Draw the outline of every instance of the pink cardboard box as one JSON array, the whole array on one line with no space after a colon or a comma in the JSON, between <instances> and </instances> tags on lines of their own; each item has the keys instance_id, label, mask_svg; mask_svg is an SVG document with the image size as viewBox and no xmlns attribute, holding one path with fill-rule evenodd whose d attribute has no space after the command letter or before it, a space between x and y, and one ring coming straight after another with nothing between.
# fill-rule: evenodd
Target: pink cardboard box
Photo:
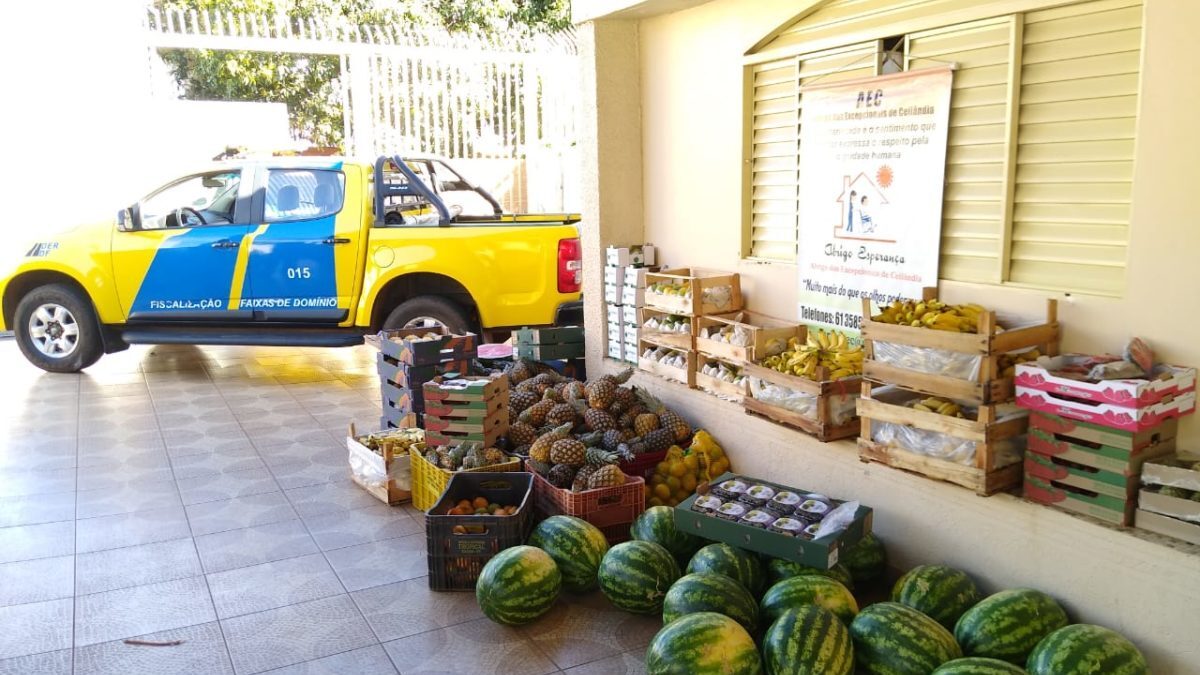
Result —
<instances>
[{"instance_id":1,"label":"pink cardboard box","mask_svg":"<svg viewBox=\"0 0 1200 675\"><path fill-rule=\"evenodd\" d=\"M1015 385L1074 398L1126 407L1135 407L1158 403L1167 397L1195 390L1197 370L1190 368L1159 364L1151 374L1155 379L1105 380L1097 383L1085 382L1054 374L1071 365L1090 367L1095 357L1075 354L1054 357L1044 356L1033 362L1016 364Z\"/></svg>"},{"instance_id":2,"label":"pink cardboard box","mask_svg":"<svg viewBox=\"0 0 1200 675\"><path fill-rule=\"evenodd\" d=\"M1041 390L1018 385L1016 389L1016 403L1021 407L1116 429L1136 432L1152 428L1169 419L1180 417L1194 412L1196 403L1194 391L1177 395L1172 399L1153 404L1137 407L1129 407L1106 403L1097 403L1061 397Z\"/></svg>"}]
</instances>

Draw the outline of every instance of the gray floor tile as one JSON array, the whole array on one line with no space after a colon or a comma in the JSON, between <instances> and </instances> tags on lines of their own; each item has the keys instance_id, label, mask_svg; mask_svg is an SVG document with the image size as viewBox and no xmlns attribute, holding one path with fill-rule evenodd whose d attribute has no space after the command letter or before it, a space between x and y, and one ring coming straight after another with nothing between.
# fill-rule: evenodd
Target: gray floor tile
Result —
<instances>
[{"instance_id":1,"label":"gray floor tile","mask_svg":"<svg viewBox=\"0 0 1200 675\"><path fill-rule=\"evenodd\" d=\"M401 538L368 543L326 552L326 556L347 589L353 591L424 576L428 570L424 533Z\"/></svg>"},{"instance_id":2,"label":"gray floor tile","mask_svg":"<svg viewBox=\"0 0 1200 675\"><path fill-rule=\"evenodd\" d=\"M473 593L436 592L429 589L427 576L358 591L351 594L380 641L387 641L478 619L483 616Z\"/></svg>"},{"instance_id":3,"label":"gray floor tile","mask_svg":"<svg viewBox=\"0 0 1200 675\"><path fill-rule=\"evenodd\" d=\"M246 528L196 537L196 542L204 569L207 574L315 553L319 550L300 520L294 520Z\"/></svg>"},{"instance_id":4,"label":"gray floor tile","mask_svg":"<svg viewBox=\"0 0 1200 675\"><path fill-rule=\"evenodd\" d=\"M159 675L169 673L192 673L206 675L233 674L232 668L219 624L214 622L134 636L138 639L149 641L162 641L183 640L182 644L168 647L135 645L126 644L122 639L81 647L76 651L74 675Z\"/></svg>"},{"instance_id":5,"label":"gray floor tile","mask_svg":"<svg viewBox=\"0 0 1200 675\"><path fill-rule=\"evenodd\" d=\"M660 617L635 615L617 610L597 592L581 598L567 596L536 622L518 629L560 668L568 668L617 655L624 651L645 648L662 625Z\"/></svg>"},{"instance_id":6,"label":"gray floor tile","mask_svg":"<svg viewBox=\"0 0 1200 675\"><path fill-rule=\"evenodd\" d=\"M361 487L349 480L336 481L285 490L286 495L300 516L307 517L330 513L343 513L349 510L381 504L381 502Z\"/></svg>"},{"instance_id":7,"label":"gray floor tile","mask_svg":"<svg viewBox=\"0 0 1200 675\"><path fill-rule=\"evenodd\" d=\"M350 475L345 447L329 444L322 444L318 446L299 445L260 447L260 453L281 487L287 489L346 479Z\"/></svg>"},{"instance_id":8,"label":"gray floor tile","mask_svg":"<svg viewBox=\"0 0 1200 675\"><path fill-rule=\"evenodd\" d=\"M0 608L0 653L1 659L53 651L71 647L72 633L72 617L73 599L67 598Z\"/></svg>"},{"instance_id":9,"label":"gray floor tile","mask_svg":"<svg viewBox=\"0 0 1200 675\"><path fill-rule=\"evenodd\" d=\"M113 446L88 452L81 452L78 459L78 466L89 470L80 472L79 481L79 489L84 490L96 489L109 486L117 479L128 476L125 480L117 480L117 482L127 482L138 479L137 474L157 470L170 470L169 459L161 445L158 446L119 447ZM89 479L108 479L102 483L90 483ZM162 480L149 477L140 480Z\"/></svg>"},{"instance_id":10,"label":"gray floor tile","mask_svg":"<svg viewBox=\"0 0 1200 675\"><path fill-rule=\"evenodd\" d=\"M326 657L269 671L268 675L347 675L352 674L393 675L397 672L383 647L378 644Z\"/></svg>"},{"instance_id":11,"label":"gray floor tile","mask_svg":"<svg viewBox=\"0 0 1200 675\"><path fill-rule=\"evenodd\" d=\"M523 638L515 629L495 624L486 618L388 642L384 645L401 675L425 673L471 673L505 675L541 675L557 672L558 668L531 643Z\"/></svg>"},{"instance_id":12,"label":"gray floor tile","mask_svg":"<svg viewBox=\"0 0 1200 675\"><path fill-rule=\"evenodd\" d=\"M634 651L624 652L620 654L568 669L562 672L568 675L645 675L646 671L645 665L644 650L642 652Z\"/></svg>"},{"instance_id":13,"label":"gray floor tile","mask_svg":"<svg viewBox=\"0 0 1200 675\"><path fill-rule=\"evenodd\" d=\"M190 442L182 442L175 445L167 444L167 453L173 459L200 454L232 452L237 452L247 447L254 447L249 438L243 434L231 438L218 440L206 439L195 439Z\"/></svg>"},{"instance_id":14,"label":"gray floor tile","mask_svg":"<svg viewBox=\"0 0 1200 675\"><path fill-rule=\"evenodd\" d=\"M177 481L183 503L189 505L224 500L277 491L280 489L271 473L264 468L257 468L227 473L206 475Z\"/></svg>"},{"instance_id":15,"label":"gray floor tile","mask_svg":"<svg viewBox=\"0 0 1200 675\"><path fill-rule=\"evenodd\" d=\"M75 523L70 521L0 528L0 563L68 555L75 553Z\"/></svg>"},{"instance_id":16,"label":"gray floor tile","mask_svg":"<svg viewBox=\"0 0 1200 675\"><path fill-rule=\"evenodd\" d=\"M0 675L72 675L72 650L68 648L54 651L9 659L0 660Z\"/></svg>"},{"instance_id":17,"label":"gray floor tile","mask_svg":"<svg viewBox=\"0 0 1200 675\"><path fill-rule=\"evenodd\" d=\"M185 511L181 506L159 509L153 509L97 518L91 518L77 521L77 552L84 553L185 538L191 535Z\"/></svg>"},{"instance_id":18,"label":"gray floor tile","mask_svg":"<svg viewBox=\"0 0 1200 675\"><path fill-rule=\"evenodd\" d=\"M311 554L208 575L208 582L218 616L223 619L345 593L341 584L322 554Z\"/></svg>"},{"instance_id":19,"label":"gray floor tile","mask_svg":"<svg viewBox=\"0 0 1200 675\"><path fill-rule=\"evenodd\" d=\"M380 503L375 505L342 513L326 514L308 517L304 521L317 544L323 550L330 550L380 540L397 538L420 532L421 528L402 510Z\"/></svg>"},{"instance_id":20,"label":"gray floor tile","mask_svg":"<svg viewBox=\"0 0 1200 675\"><path fill-rule=\"evenodd\" d=\"M159 480L142 483L129 483L116 488L81 491L77 494L77 518L87 518L114 515L152 509L157 509L181 505L178 489L173 480Z\"/></svg>"},{"instance_id":21,"label":"gray floor tile","mask_svg":"<svg viewBox=\"0 0 1200 675\"><path fill-rule=\"evenodd\" d=\"M243 446L235 446L223 452L209 452L175 457L170 461L177 481L196 477L241 471L252 469L265 469L266 467L253 446L248 442Z\"/></svg>"},{"instance_id":22,"label":"gray floor tile","mask_svg":"<svg viewBox=\"0 0 1200 675\"><path fill-rule=\"evenodd\" d=\"M163 427L163 438L168 449L203 444L210 444L223 441L246 441L247 436L236 421L231 420L214 423L208 423L200 422L173 428Z\"/></svg>"},{"instance_id":23,"label":"gray floor tile","mask_svg":"<svg viewBox=\"0 0 1200 675\"><path fill-rule=\"evenodd\" d=\"M84 454L111 454L121 451L134 452L155 449L161 449L164 445L163 437L156 427L146 428L144 424L141 428L130 428L110 429L100 433L88 433L81 436L79 440L79 453Z\"/></svg>"},{"instance_id":24,"label":"gray floor tile","mask_svg":"<svg viewBox=\"0 0 1200 675\"><path fill-rule=\"evenodd\" d=\"M75 519L75 494L71 492L60 492L46 495L38 495L0 499L0 528L21 525L40 524Z\"/></svg>"},{"instance_id":25,"label":"gray floor tile","mask_svg":"<svg viewBox=\"0 0 1200 675\"><path fill-rule=\"evenodd\" d=\"M189 537L172 540L77 555L75 571L75 592L81 595L198 576L202 571L193 541Z\"/></svg>"},{"instance_id":26,"label":"gray floor tile","mask_svg":"<svg viewBox=\"0 0 1200 675\"><path fill-rule=\"evenodd\" d=\"M81 467L79 481L80 490L105 489L112 490L124 485L141 484L148 482L157 482L172 481L174 476L164 453L160 451L155 451L164 459L164 465L155 467L130 467L117 464L89 467Z\"/></svg>"},{"instance_id":27,"label":"gray floor tile","mask_svg":"<svg viewBox=\"0 0 1200 675\"><path fill-rule=\"evenodd\" d=\"M216 617L204 578L198 577L151 584L76 597L75 642L77 647L215 621Z\"/></svg>"},{"instance_id":28,"label":"gray floor tile","mask_svg":"<svg viewBox=\"0 0 1200 675\"><path fill-rule=\"evenodd\" d=\"M16 497L31 495L71 492L75 490L76 470L72 467L45 470L7 469L0 472L0 498Z\"/></svg>"},{"instance_id":29,"label":"gray floor tile","mask_svg":"<svg viewBox=\"0 0 1200 675\"><path fill-rule=\"evenodd\" d=\"M73 593L74 555L0 564L0 606L4 606L51 600L71 597Z\"/></svg>"},{"instance_id":30,"label":"gray floor tile","mask_svg":"<svg viewBox=\"0 0 1200 675\"><path fill-rule=\"evenodd\" d=\"M287 499L280 491L261 493L233 499L200 503L186 507L193 534L197 536L288 520L294 520L297 516Z\"/></svg>"},{"instance_id":31,"label":"gray floor tile","mask_svg":"<svg viewBox=\"0 0 1200 675\"><path fill-rule=\"evenodd\" d=\"M347 594L248 615L222 620L221 624L237 673L254 673L315 659L367 646L375 642L368 626Z\"/></svg>"},{"instance_id":32,"label":"gray floor tile","mask_svg":"<svg viewBox=\"0 0 1200 675\"><path fill-rule=\"evenodd\" d=\"M10 447L7 441L0 440L0 473L5 473L11 471L48 471L68 469L77 465L77 456L74 448L63 444L50 446L26 448Z\"/></svg>"}]
</instances>

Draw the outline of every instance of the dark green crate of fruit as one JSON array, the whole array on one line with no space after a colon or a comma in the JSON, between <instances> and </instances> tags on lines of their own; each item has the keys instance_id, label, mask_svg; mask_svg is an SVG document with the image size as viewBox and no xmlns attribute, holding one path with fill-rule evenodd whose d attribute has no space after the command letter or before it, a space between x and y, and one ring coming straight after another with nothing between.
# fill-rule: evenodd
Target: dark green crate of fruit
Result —
<instances>
[{"instance_id":1,"label":"dark green crate of fruit","mask_svg":"<svg viewBox=\"0 0 1200 675\"><path fill-rule=\"evenodd\" d=\"M517 345L583 344L584 340L584 328L579 326L570 326L557 328L522 328L515 332Z\"/></svg>"},{"instance_id":2,"label":"dark green crate of fruit","mask_svg":"<svg viewBox=\"0 0 1200 675\"><path fill-rule=\"evenodd\" d=\"M519 344L516 349L516 355L521 358L539 361L562 360L584 358L584 343L563 343L561 344L535 344L531 345Z\"/></svg>"},{"instance_id":3,"label":"dark green crate of fruit","mask_svg":"<svg viewBox=\"0 0 1200 675\"><path fill-rule=\"evenodd\" d=\"M829 569L837 563L841 554L871 532L873 513L871 508L860 505L851 524L845 529L835 534L812 540L787 535L718 518L694 511L690 508L699 495L695 494L675 507L675 524L680 530L701 537L821 569ZM740 478L748 483L766 485L776 489L802 493L811 492L731 473L726 473L710 481L713 486L733 478Z\"/></svg>"}]
</instances>

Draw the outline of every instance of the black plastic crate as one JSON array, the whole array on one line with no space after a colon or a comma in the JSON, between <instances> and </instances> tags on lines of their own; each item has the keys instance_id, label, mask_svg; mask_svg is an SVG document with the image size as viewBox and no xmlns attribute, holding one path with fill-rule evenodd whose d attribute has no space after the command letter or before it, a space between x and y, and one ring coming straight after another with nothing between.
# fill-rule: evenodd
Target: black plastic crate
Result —
<instances>
[{"instance_id":1,"label":"black plastic crate","mask_svg":"<svg viewBox=\"0 0 1200 675\"><path fill-rule=\"evenodd\" d=\"M426 514L427 551L430 589L437 591L473 591L478 577L484 566L494 555L507 548L523 544L530 534L533 525L532 474L525 472L457 472L451 478L438 501ZM494 503L519 506L515 515L508 516L476 516L434 515L444 513L459 500L483 497ZM455 534L453 530L458 524L468 528L468 534ZM474 532L481 526L484 532Z\"/></svg>"}]
</instances>

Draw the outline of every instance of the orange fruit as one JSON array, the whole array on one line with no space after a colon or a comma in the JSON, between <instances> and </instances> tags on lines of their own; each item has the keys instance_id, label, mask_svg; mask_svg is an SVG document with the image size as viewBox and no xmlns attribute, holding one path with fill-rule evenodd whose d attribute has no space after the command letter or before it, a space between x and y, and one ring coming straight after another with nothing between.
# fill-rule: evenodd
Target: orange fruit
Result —
<instances>
[{"instance_id":1,"label":"orange fruit","mask_svg":"<svg viewBox=\"0 0 1200 675\"><path fill-rule=\"evenodd\" d=\"M657 497L653 497L648 500L649 506L661 506L665 505L662 499Z\"/></svg>"},{"instance_id":2,"label":"orange fruit","mask_svg":"<svg viewBox=\"0 0 1200 675\"><path fill-rule=\"evenodd\" d=\"M695 474L688 474L681 479L681 489L685 490L689 494L695 491L697 484L697 480Z\"/></svg>"},{"instance_id":3,"label":"orange fruit","mask_svg":"<svg viewBox=\"0 0 1200 675\"><path fill-rule=\"evenodd\" d=\"M675 461L670 463L670 475L676 477L681 477L687 473L687 465L682 461Z\"/></svg>"},{"instance_id":4,"label":"orange fruit","mask_svg":"<svg viewBox=\"0 0 1200 675\"><path fill-rule=\"evenodd\" d=\"M699 463L698 459L696 455L688 455L684 457L683 461L689 471L695 472L698 469Z\"/></svg>"},{"instance_id":5,"label":"orange fruit","mask_svg":"<svg viewBox=\"0 0 1200 675\"><path fill-rule=\"evenodd\" d=\"M475 509L485 509L488 507L489 503L487 499L483 497L478 497L473 500L472 505Z\"/></svg>"},{"instance_id":6,"label":"orange fruit","mask_svg":"<svg viewBox=\"0 0 1200 675\"><path fill-rule=\"evenodd\" d=\"M669 487L672 492L679 489L681 485L679 478L672 476L667 478L666 483Z\"/></svg>"},{"instance_id":7,"label":"orange fruit","mask_svg":"<svg viewBox=\"0 0 1200 675\"><path fill-rule=\"evenodd\" d=\"M665 499L669 498L672 492L671 488L668 485L660 483L654 487L654 495L661 499Z\"/></svg>"},{"instance_id":8,"label":"orange fruit","mask_svg":"<svg viewBox=\"0 0 1200 675\"><path fill-rule=\"evenodd\" d=\"M465 499L458 501L456 506L459 508L473 508L472 501Z\"/></svg>"},{"instance_id":9,"label":"orange fruit","mask_svg":"<svg viewBox=\"0 0 1200 675\"><path fill-rule=\"evenodd\" d=\"M466 534L466 528L462 525L455 525L452 529L453 534Z\"/></svg>"}]
</instances>

